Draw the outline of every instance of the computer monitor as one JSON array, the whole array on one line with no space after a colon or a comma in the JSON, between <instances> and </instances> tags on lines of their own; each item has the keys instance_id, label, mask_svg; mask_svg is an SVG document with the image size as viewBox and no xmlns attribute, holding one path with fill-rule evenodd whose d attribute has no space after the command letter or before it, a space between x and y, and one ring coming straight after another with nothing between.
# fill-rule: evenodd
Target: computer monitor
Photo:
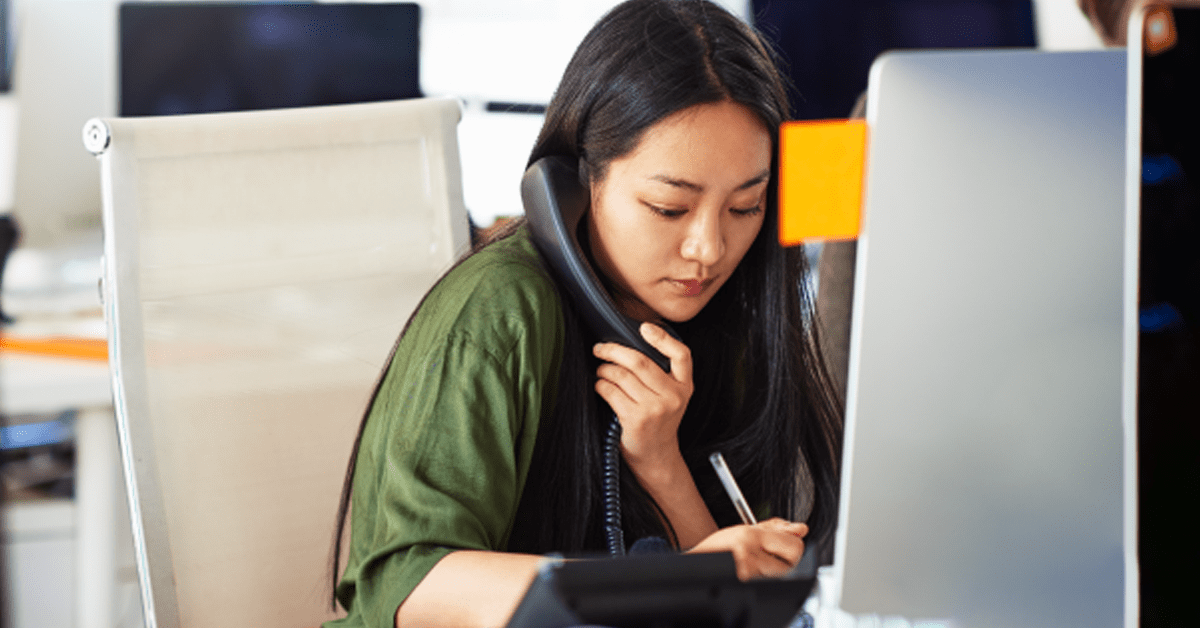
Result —
<instances>
[{"instance_id":1,"label":"computer monitor","mask_svg":"<svg viewBox=\"0 0 1200 628\"><path fill-rule=\"evenodd\" d=\"M168 2L156 3L134 2L121 4L119 15L119 108L121 116L146 116L327 105L421 97L418 63L420 8L416 3L384 3Z\"/></svg>"},{"instance_id":2,"label":"computer monitor","mask_svg":"<svg viewBox=\"0 0 1200 628\"><path fill-rule=\"evenodd\" d=\"M840 606L849 613L950 621L952 626L998 628L1041 627L1122 627L1125 565L1121 403L1123 242L1125 155L1125 56L1123 51L1052 52L1010 51L899 52L882 56L872 69L866 115L869 126L863 224L858 244L841 504L834 571L840 571Z\"/></svg>"},{"instance_id":3,"label":"computer monitor","mask_svg":"<svg viewBox=\"0 0 1200 628\"><path fill-rule=\"evenodd\" d=\"M1136 434L1136 473L1126 478L1136 490L1137 588L1129 593L1139 598L1140 627L1190 625L1196 610L1189 602L1200 581L1195 566L1200 559L1200 550L1194 542L1192 518L1183 513L1200 492L1200 324L1200 172L1200 103L1192 86L1200 72L1200 4L1187 7L1158 6L1134 17L1129 26L1129 131L1127 177L1126 353L1137 357L1126 362L1125 422L1128 432Z\"/></svg>"}]
</instances>

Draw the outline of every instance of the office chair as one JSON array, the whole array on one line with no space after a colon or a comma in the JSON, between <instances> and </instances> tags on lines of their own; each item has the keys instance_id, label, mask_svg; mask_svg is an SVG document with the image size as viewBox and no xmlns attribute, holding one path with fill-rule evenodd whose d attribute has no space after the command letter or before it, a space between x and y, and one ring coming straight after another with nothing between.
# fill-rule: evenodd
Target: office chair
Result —
<instances>
[{"instance_id":1,"label":"office chair","mask_svg":"<svg viewBox=\"0 0 1200 628\"><path fill-rule=\"evenodd\" d=\"M425 291L468 244L468 222L462 201L456 129L461 110L454 99L424 99L380 103L201 115L90 120L84 128L84 143L100 159L106 253L102 286L118 425L147 626L197 628L239 626L302 628L330 619L330 560L338 498L356 430L374 384L405 321Z\"/></svg>"}]
</instances>

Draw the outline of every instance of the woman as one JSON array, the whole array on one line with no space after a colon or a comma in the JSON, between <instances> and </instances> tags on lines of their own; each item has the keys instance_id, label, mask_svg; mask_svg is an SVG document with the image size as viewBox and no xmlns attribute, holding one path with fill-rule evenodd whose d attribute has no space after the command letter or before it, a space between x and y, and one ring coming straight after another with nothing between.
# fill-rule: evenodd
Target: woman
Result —
<instances>
[{"instance_id":1,"label":"woman","mask_svg":"<svg viewBox=\"0 0 1200 628\"><path fill-rule=\"evenodd\" d=\"M786 93L767 49L747 26L709 1L632 0L613 9L588 33L566 70L529 161L556 154L577 161L592 203L586 219L586 247L620 309L643 322L642 335L672 361L669 375L636 351L612 344L595 344L566 294L548 273L520 222L458 263L427 296L402 335L370 406L351 464L353 499L350 554L335 596L350 614L336 626L503 625L546 552L578 554L604 551L600 443L614 411L621 424L621 521L626 540L663 539L680 551L731 551L742 578L783 573L797 562L808 543L826 544L834 528L840 424L805 316L802 251L778 246L775 202L776 130L787 114ZM749 500L767 522L742 526L706 460L716 450L722 451ZM663 332L668 324L682 340Z\"/></svg>"}]
</instances>

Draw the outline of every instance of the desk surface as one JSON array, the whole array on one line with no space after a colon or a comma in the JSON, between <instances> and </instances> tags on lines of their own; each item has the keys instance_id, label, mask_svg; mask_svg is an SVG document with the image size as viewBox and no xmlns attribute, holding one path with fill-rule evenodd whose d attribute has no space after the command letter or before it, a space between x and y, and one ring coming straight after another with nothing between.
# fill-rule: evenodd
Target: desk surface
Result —
<instances>
[{"instance_id":1,"label":"desk surface","mask_svg":"<svg viewBox=\"0 0 1200 628\"><path fill-rule=\"evenodd\" d=\"M9 343L0 350L0 412L10 415L56 412L65 409L111 406L111 391L107 360L100 357L97 348L107 335L100 307L98 286L102 245L100 233L81 234L79 240L53 249L17 248L5 266L1 298L5 312L17 318L16 323L0 330ZM51 339L78 339L87 351L53 351L53 345L42 344L43 351L38 350L38 344Z\"/></svg>"},{"instance_id":2,"label":"desk surface","mask_svg":"<svg viewBox=\"0 0 1200 628\"><path fill-rule=\"evenodd\" d=\"M103 407L111 405L111 389L107 360L32 353L23 351L3 350L0 354L0 412L9 415L31 414L53 412L69 408ZM40 341L51 338L72 338L95 342L104 339L104 321L96 315L81 317L63 317L23 318L2 332L17 345L19 341Z\"/></svg>"}]
</instances>

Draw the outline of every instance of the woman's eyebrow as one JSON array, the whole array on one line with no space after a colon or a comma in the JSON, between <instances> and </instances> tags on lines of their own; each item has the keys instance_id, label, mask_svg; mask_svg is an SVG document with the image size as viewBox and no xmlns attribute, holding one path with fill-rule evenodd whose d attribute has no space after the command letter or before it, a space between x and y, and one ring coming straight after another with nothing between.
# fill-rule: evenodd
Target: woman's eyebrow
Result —
<instances>
[{"instance_id":1,"label":"woman's eyebrow","mask_svg":"<svg viewBox=\"0 0 1200 628\"><path fill-rule=\"evenodd\" d=\"M702 192L705 188L701 185L693 182L663 174L659 174L649 177L649 179L675 187L684 189L695 192ZM736 190L740 191L754 187L767 181L769 177L769 171L764 171L755 176L738 186Z\"/></svg>"},{"instance_id":2,"label":"woman's eyebrow","mask_svg":"<svg viewBox=\"0 0 1200 628\"><path fill-rule=\"evenodd\" d=\"M650 180L659 182L673 187L685 189L694 192L703 192L703 186L686 180L663 174L657 174L649 177Z\"/></svg>"},{"instance_id":3,"label":"woman's eyebrow","mask_svg":"<svg viewBox=\"0 0 1200 628\"><path fill-rule=\"evenodd\" d=\"M756 176L750 179L737 188L737 190L745 190L767 182L769 178L769 171L765 170Z\"/></svg>"}]
</instances>

